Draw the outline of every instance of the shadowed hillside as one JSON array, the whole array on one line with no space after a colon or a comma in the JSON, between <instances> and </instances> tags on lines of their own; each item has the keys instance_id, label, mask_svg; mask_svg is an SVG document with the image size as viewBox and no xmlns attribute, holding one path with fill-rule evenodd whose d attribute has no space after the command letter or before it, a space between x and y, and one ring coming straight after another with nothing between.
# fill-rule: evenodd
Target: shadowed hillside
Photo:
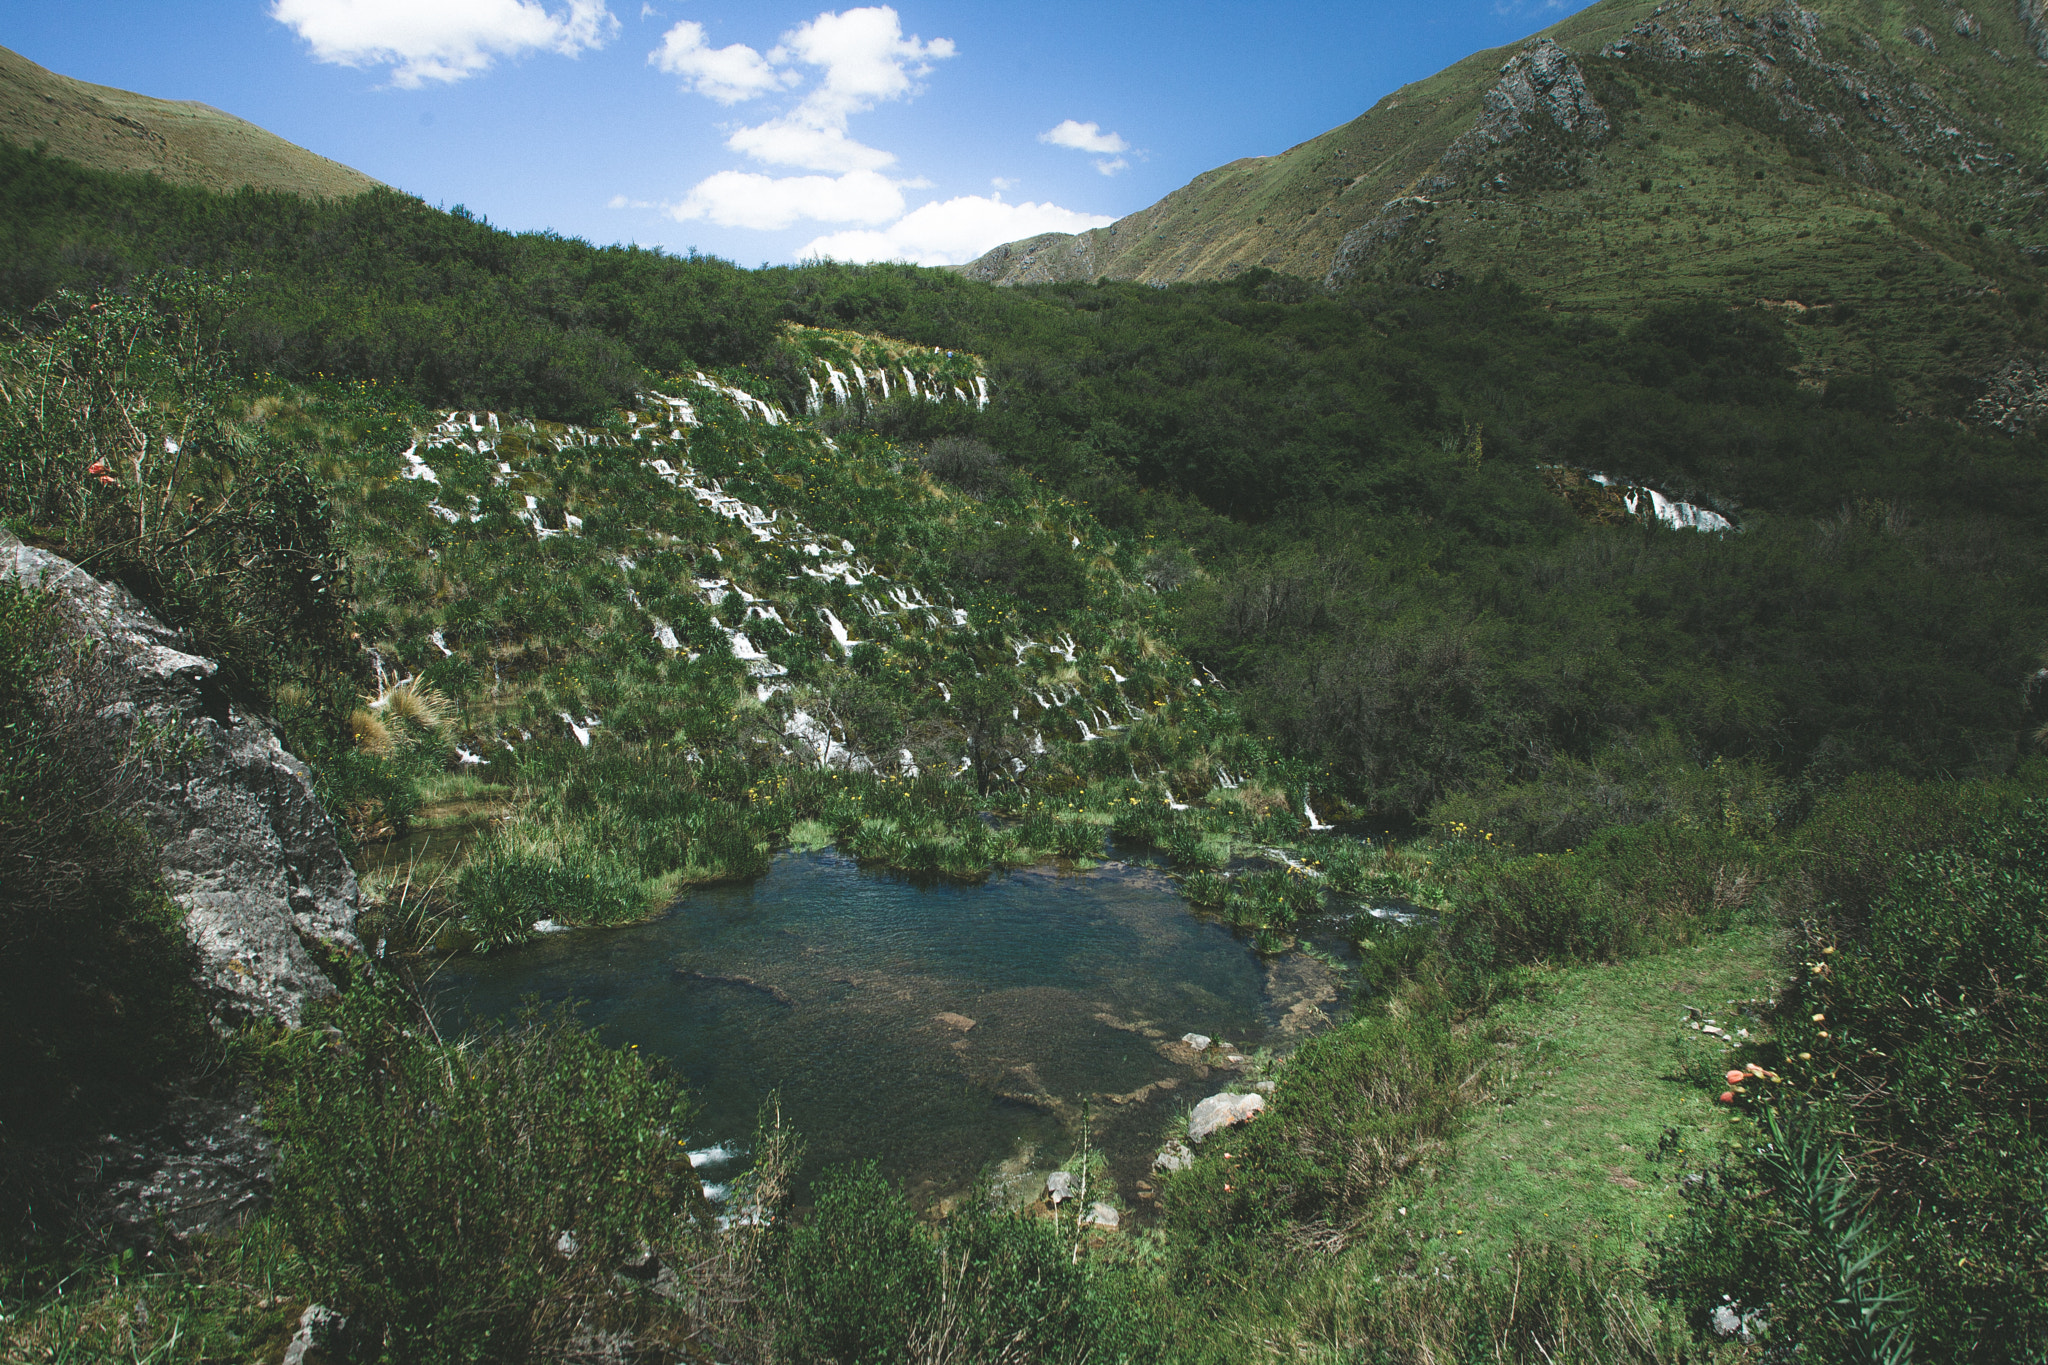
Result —
<instances>
[{"instance_id":1,"label":"shadowed hillside","mask_svg":"<svg viewBox=\"0 0 2048 1365\"><path fill-rule=\"evenodd\" d=\"M0 47L0 140L43 150L98 169L151 173L176 183L224 192L247 186L320 198L349 197L381 183L351 168L312 153L235 116L196 102L165 100L78 81L46 70L12 51Z\"/></svg>"}]
</instances>

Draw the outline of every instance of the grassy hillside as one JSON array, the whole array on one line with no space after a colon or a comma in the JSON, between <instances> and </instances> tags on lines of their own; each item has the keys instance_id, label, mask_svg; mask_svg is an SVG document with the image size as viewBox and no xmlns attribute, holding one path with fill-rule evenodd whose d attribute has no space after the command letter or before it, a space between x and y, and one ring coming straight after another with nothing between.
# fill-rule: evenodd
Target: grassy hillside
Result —
<instances>
[{"instance_id":1,"label":"grassy hillside","mask_svg":"<svg viewBox=\"0 0 2048 1365\"><path fill-rule=\"evenodd\" d=\"M1935 3L1738 7L1606 0L1517 47L1482 53L1393 94L1351 123L1274 156L1231 163L1107 229L998 247L964 272L1004 284L1101 277L1161 282L1219 278L1256 265L1339 286L1372 279L1443 281L1505 269L1555 306L1609 318L1691 297L1769 301L1796 320L1806 378L1877 374L1926 410L1960 410L2040 336L2033 325L2048 257L2048 80L2022 6L1991 4L1978 15Z\"/></svg>"},{"instance_id":2,"label":"grassy hillside","mask_svg":"<svg viewBox=\"0 0 2048 1365\"><path fill-rule=\"evenodd\" d=\"M12 51L0 47L0 142L46 151L98 169L148 173L178 184L219 191L250 187L320 198L346 197L376 187L381 182L296 145L232 115L196 102L166 100L78 81L47 70Z\"/></svg>"}]
</instances>

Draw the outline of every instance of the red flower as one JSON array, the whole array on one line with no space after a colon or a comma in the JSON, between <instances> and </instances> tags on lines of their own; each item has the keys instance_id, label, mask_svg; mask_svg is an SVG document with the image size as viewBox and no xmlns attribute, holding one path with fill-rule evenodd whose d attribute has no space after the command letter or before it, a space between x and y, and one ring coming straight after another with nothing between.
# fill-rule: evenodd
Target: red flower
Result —
<instances>
[{"instance_id":1,"label":"red flower","mask_svg":"<svg viewBox=\"0 0 2048 1365\"><path fill-rule=\"evenodd\" d=\"M104 474L107 468L104 461L94 461L88 468L88 473L97 474Z\"/></svg>"},{"instance_id":2,"label":"red flower","mask_svg":"<svg viewBox=\"0 0 2048 1365\"><path fill-rule=\"evenodd\" d=\"M118 486L119 481L115 477L105 474L101 474L98 479L102 485L109 486Z\"/></svg>"},{"instance_id":3,"label":"red flower","mask_svg":"<svg viewBox=\"0 0 2048 1365\"><path fill-rule=\"evenodd\" d=\"M1719 1098L1720 1102L1727 1104L1733 1104L1736 1097L1733 1090L1723 1092Z\"/></svg>"}]
</instances>

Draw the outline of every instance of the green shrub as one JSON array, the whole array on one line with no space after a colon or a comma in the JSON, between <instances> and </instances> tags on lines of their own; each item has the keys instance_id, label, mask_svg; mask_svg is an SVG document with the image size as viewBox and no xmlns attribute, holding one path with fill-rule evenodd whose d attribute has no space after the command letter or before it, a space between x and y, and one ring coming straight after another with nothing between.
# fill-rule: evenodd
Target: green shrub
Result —
<instances>
[{"instance_id":1,"label":"green shrub","mask_svg":"<svg viewBox=\"0 0 2048 1365\"><path fill-rule=\"evenodd\" d=\"M1916 792L1932 826L1948 830L1946 845L1894 857L1876 837L1824 860L1822 872L1837 886L1874 893L1874 900L1835 903L1802 944L1765 1059L1806 1105L1799 1126L1839 1136L1843 1161L1826 1163L1854 1180L1848 1204L1865 1208L1890 1243L1871 1271L1907 1299L1912 1331L1924 1358L1975 1361L2034 1358L2048 1351L2048 1296L2039 1271L2048 1255L2048 1139L2038 1122L2048 1100L2048 939L2040 909L2048 900L2048 800L2005 803L1958 833L1953 813L1998 796L1990 791L1945 791L1930 784ZM1688 1194L1688 1220L1662 1251L1665 1290L1696 1316L1725 1297L1766 1313L1775 1339L1826 1353L1846 1338L1827 1277L1812 1273L1811 1258L1835 1255L1830 1236L1768 1152L1746 1143ZM1872 784L1816 814L1823 830L1870 828Z\"/></svg>"},{"instance_id":2,"label":"green shrub","mask_svg":"<svg viewBox=\"0 0 2048 1365\"><path fill-rule=\"evenodd\" d=\"M461 909L462 925L486 945L518 943L531 936L531 925L546 919L568 924L606 924L627 921L647 912L647 896L640 878L619 859L567 839L517 830L488 837L473 850L456 881L455 897Z\"/></svg>"},{"instance_id":3,"label":"green shrub","mask_svg":"<svg viewBox=\"0 0 2048 1365\"><path fill-rule=\"evenodd\" d=\"M1422 1009L1371 1013L1303 1045L1280 1072L1267 1110L1243 1128L1204 1143L1193 1168L1166 1178L1165 1215L1186 1274L1200 1276L1257 1263L1263 1237L1285 1222L1347 1229L1391 1182L1444 1147L1461 1104L1461 1086L1480 1063L1480 1045L1453 1032L1447 1012L1424 1002Z\"/></svg>"},{"instance_id":4,"label":"green shrub","mask_svg":"<svg viewBox=\"0 0 2048 1365\"><path fill-rule=\"evenodd\" d=\"M318 1296L387 1341L389 1358L425 1364L559 1359L575 1333L648 1327L665 1317L659 1301L619 1277L619 1267L649 1248L671 1266L691 1263L689 1215L705 1210L685 1153L691 1110L680 1087L633 1051L607 1048L564 1013L527 1012L501 1030L454 1044L441 1043L394 985L365 985L350 990L324 1020L340 1036L301 1033L272 1067L264 1113L279 1144L277 1204Z\"/></svg>"},{"instance_id":5,"label":"green shrub","mask_svg":"<svg viewBox=\"0 0 2048 1365\"><path fill-rule=\"evenodd\" d=\"M1099 857L1103 847L1103 834L1100 828L1086 819L1077 819L1056 822L1053 829L1052 848L1059 856L1072 859Z\"/></svg>"},{"instance_id":6,"label":"green shrub","mask_svg":"<svg viewBox=\"0 0 2048 1365\"><path fill-rule=\"evenodd\" d=\"M1766 861L1761 849L1721 831L1675 824L1611 828L1571 855L1476 860L1458 876L1443 927L1444 950L1459 963L1486 973L1533 962L1614 961L1730 926L1739 916L1763 911Z\"/></svg>"},{"instance_id":7,"label":"green shrub","mask_svg":"<svg viewBox=\"0 0 2048 1365\"><path fill-rule=\"evenodd\" d=\"M768 1263L783 1279L779 1346L791 1360L830 1360L842 1365L888 1365L907 1360L1076 1362L1109 1358L1125 1328L1096 1288L1107 1276L1072 1257L1067 1235L1050 1222L996 1210L982 1191L936 1228L927 1226L870 1162L829 1171L817 1181L814 1206L798 1221L777 1230Z\"/></svg>"}]
</instances>

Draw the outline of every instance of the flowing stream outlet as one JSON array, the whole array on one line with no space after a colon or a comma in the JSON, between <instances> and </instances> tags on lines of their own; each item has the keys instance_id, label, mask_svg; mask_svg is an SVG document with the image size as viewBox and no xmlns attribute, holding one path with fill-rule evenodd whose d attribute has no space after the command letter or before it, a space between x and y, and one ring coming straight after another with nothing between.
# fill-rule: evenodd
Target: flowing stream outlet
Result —
<instances>
[{"instance_id":1,"label":"flowing stream outlet","mask_svg":"<svg viewBox=\"0 0 2048 1365\"><path fill-rule=\"evenodd\" d=\"M1659 522L1672 528L1708 532L1723 532L1735 530L1734 523L1722 515L1704 507L1671 499L1657 490L1599 473L1588 473L1585 477L1593 484L1617 490L1627 511L1632 515L1642 515L1646 503L1650 515Z\"/></svg>"},{"instance_id":2,"label":"flowing stream outlet","mask_svg":"<svg viewBox=\"0 0 2048 1365\"><path fill-rule=\"evenodd\" d=\"M555 525L541 503L551 488L551 462L587 450L634 450L647 473L717 517L733 523L758 544L795 549L800 575L849 589L870 619L890 619L897 633L937 639L969 627L969 614L946 594L883 575L845 536L821 533L782 509L766 509L729 492L720 480L699 473L688 458L693 434L713 416L786 429L784 438L816 441L823 450L838 450L830 438L737 386L697 371L688 396L646 392L615 431L535 421L488 412L447 411L401 455L400 478L446 489L434 462L465 457L489 461L494 485L515 493L524 504L514 515L540 540L580 534L584 519L564 509ZM1047 736L1088 744L1144 718L1147 712L1124 692L1137 661L1112 638L1088 643L1065 632L1046 642L1027 637L1007 640L1017 670L1046 679L1012 715L1032 736L1031 755L1047 754ZM987 380L980 374L919 373L908 364L840 367L820 357L812 381L813 409L898 393L929 401L987 405ZM773 599L778 585L754 580L758 594L728 575L692 577L695 592L714 609L736 594L744 606L735 625L711 616L765 706L789 691L786 668L748 636L749 625L768 621L787 631L802 607ZM871 770L871 761L847 749L844 735L791 701L778 706L787 755L856 771ZM636 561L619 555L614 561L628 581L626 594L655 644L694 659L672 625L645 610L629 581ZM827 607L811 609L832 640L826 658L848 659L862 643L856 627ZM460 509L431 497L428 512L451 524L477 521L483 513L475 494ZM560 713L564 731L587 749L602 717ZM1204 684L1189 674L1141 700L1155 707ZM908 749L890 765L909 776L919 771ZM463 747L459 759L465 766L489 763L484 755ZM510 734L478 745L485 750L514 748ZM441 629L429 637L444 658L452 654ZM721 551L707 540L701 556L722 562ZM934 687L949 706L953 691L941 680ZM963 359L936 353L957 371ZM1081 678L1103 679L1084 692Z\"/></svg>"}]
</instances>

